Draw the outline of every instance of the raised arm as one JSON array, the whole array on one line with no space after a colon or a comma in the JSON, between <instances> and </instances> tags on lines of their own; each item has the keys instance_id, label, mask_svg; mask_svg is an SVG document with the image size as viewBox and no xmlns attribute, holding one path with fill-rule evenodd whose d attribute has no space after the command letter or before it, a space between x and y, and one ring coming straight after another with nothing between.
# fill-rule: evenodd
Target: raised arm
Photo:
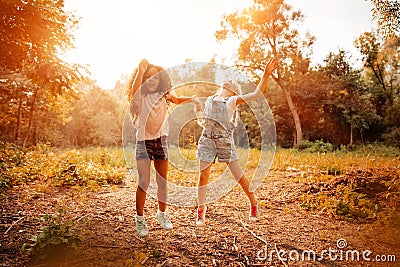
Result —
<instances>
[{"instance_id":1,"label":"raised arm","mask_svg":"<svg viewBox=\"0 0 400 267\"><path fill-rule=\"evenodd\" d=\"M129 88L128 87L129 93L129 100L131 99L143 83L143 77L147 69L149 63L148 62L146 59L142 59L144 60L141 60L137 69L137 71L132 81L128 84Z\"/></svg>"},{"instance_id":2,"label":"raised arm","mask_svg":"<svg viewBox=\"0 0 400 267\"><path fill-rule=\"evenodd\" d=\"M264 72L263 76L256 89L254 92L238 96L238 98L235 105L239 105L256 99L262 96L267 86L268 79L271 74L278 66L276 59L272 58L268 61L268 62L264 70Z\"/></svg>"}]
</instances>

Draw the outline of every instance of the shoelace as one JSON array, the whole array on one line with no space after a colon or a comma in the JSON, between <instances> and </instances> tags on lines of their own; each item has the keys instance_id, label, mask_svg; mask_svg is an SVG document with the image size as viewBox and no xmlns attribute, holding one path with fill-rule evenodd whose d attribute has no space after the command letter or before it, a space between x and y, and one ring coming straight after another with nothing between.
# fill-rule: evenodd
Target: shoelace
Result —
<instances>
[{"instance_id":1,"label":"shoelace","mask_svg":"<svg viewBox=\"0 0 400 267\"><path fill-rule=\"evenodd\" d=\"M138 221L138 229L141 230L145 229L146 227L144 221Z\"/></svg>"},{"instance_id":2,"label":"shoelace","mask_svg":"<svg viewBox=\"0 0 400 267\"><path fill-rule=\"evenodd\" d=\"M167 215L163 214L165 215L160 215L160 217L163 222L164 223L168 222L168 218Z\"/></svg>"}]
</instances>

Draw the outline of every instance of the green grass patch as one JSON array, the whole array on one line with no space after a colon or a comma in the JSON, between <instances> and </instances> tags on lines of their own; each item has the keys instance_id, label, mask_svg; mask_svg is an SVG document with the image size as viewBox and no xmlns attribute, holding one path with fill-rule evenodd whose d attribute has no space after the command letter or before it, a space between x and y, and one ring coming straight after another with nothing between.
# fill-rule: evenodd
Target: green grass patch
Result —
<instances>
[{"instance_id":1,"label":"green grass patch","mask_svg":"<svg viewBox=\"0 0 400 267\"><path fill-rule=\"evenodd\" d=\"M14 185L28 184L34 182L49 182L55 186L72 185L84 186L91 185L120 184L124 181L126 173L122 149L112 149L96 148L81 150L69 149L71 150L59 150L51 147L45 144L39 144L36 146L25 150L10 144L0 143L0 190Z\"/></svg>"}]
</instances>

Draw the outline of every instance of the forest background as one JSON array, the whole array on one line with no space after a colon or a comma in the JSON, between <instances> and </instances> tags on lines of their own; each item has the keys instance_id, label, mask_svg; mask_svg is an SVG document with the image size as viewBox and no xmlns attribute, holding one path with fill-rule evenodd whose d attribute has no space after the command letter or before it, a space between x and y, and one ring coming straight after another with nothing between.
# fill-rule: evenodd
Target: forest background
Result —
<instances>
[{"instance_id":1,"label":"forest background","mask_svg":"<svg viewBox=\"0 0 400 267\"><path fill-rule=\"evenodd\" d=\"M378 143L400 147L400 110L399 93L400 43L398 35L398 20L394 17L399 12L394 1L376 1L384 11L383 3L394 6L387 13L374 12L378 30L364 33L355 37L354 44L362 56L362 66L357 68L352 62L350 53L343 50L329 53L322 64L312 67L310 63L315 38L309 34L300 34L298 28L302 20L301 12L293 9L283 1L255 1L254 6L224 16L221 20L221 29L214 29L216 39L222 42L230 38L242 40L237 52L236 68L246 74L252 82L257 83L266 58L275 57L280 60L280 66L265 94L274 116L276 128L277 146L289 148L310 141L321 141L333 144L335 148L356 144ZM74 39L73 31L79 24L79 20L73 14L63 11L63 1L38 1L32 2L2 1L3 22L0 58L1 68L0 140L26 147L41 142L63 147L122 146L122 127L128 104L125 94L127 76L115 81L114 90L105 90L99 87L95 81L90 79L84 67L67 63L60 58L60 53L72 47ZM257 146L258 141L257 122L248 108L242 108L240 117L246 126L251 146ZM213 70L199 70L196 74L200 80L203 74L213 75ZM190 59L185 63L190 67ZM182 81L188 78L179 77Z\"/></svg>"},{"instance_id":2,"label":"forest background","mask_svg":"<svg viewBox=\"0 0 400 267\"><path fill-rule=\"evenodd\" d=\"M233 67L242 72L253 84L257 84L267 58L278 58L279 68L271 77L265 95L272 113L264 105L242 106L239 111L244 126L235 137L239 153L246 152L249 160L246 170L250 178L257 170L262 144L260 122L276 125L265 135L277 138L271 142L277 147L271 169L258 190L261 223L246 226L241 215L249 212L244 196L235 188L219 202L210 204L210 227L202 230L189 223L194 219L194 210L171 205L169 210L178 231L165 232L149 219L157 239L143 240L137 237L133 229L135 175L134 166L127 165L123 150L134 140L125 92L128 75L122 75L111 91L100 88L85 66L66 62L60 56L74 46L74 31L80 24L74 13L66 12L64 0L0 0L1 23L0 56L0 174L0 266L36 266L113 266L248 266L260 264L256 257L261 244L303 250L320 250L337 246L337 240L349 240L348 248L368 248L372 244L374 252L384 254L390 266L395 266L395 256L399 255L400 217L400 184L399 180L400 136L400 3L390 0L371 0L377 29L354 37L354 45L362 57L362 64L355 66L351 53L342 49L328 53L322 64L313 67L311 60L315 37L301 30L303 15L282 0L255 0L249 7L224 15L219 29L210 29L220 43L233 38L240 41ZM181 66L183 71L169 70L175 87L186 81L217 81L216 58L210 58L210 64L198 65L189 59ZM201 129L193 119L180 128L178 138L170 140L171 149L192 160ZM197 172L187 172L170 164L169 181L179 185L196 187ZM170 126L173 130L188 115L179 111L171 119ZM193 86L187 85L175 90L179 94L192 96ZM196 93L201 97L210 94L206 86L198 85ZM156 209L157 203L150 198L148 210ZM225 167L217 164L215 174L221 173ZM287 266L286 262L276 259L273 264ZM332 266L331 262L321 261L321 265ZM248 84L242 83L243 90L249 90Z\"/></svg>"}]
</instances>

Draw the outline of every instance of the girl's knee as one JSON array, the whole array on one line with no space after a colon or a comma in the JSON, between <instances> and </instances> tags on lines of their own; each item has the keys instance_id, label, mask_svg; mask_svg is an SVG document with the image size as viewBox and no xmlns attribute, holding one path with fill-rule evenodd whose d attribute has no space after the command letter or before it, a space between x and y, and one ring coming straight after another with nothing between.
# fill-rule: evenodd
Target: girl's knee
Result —
<instances>
[{"instance_id":1,"label":"girl's knee","mask_svg":"<svg viewBox=\"0 0 400 267\"><path fill-rule=\"evenodd\" d=\"M199 178L198 184L199 186L206 185L207 185L209 180L209 176L207 175L200 175Z\"/></svg>"},{"instance_id":2,"label":"girl's knee","mask_svg":"<svg viewBox=\"0 0 400 267\"><path fill-rule=\"evenodd\" d=\"M166 179L162 177L158 177L156 181L157 183L158 188L161 189L166 189L167 187L167 179Z\"/></svg>"},{"instance_id":3,"label":"girl's knee","mask_svg":"<svg viewBox=\"0 0 400 267\"><path fill-rule=\"evenodd\" d=\"M241 171L239 172L232 172L232 174L235 180L239 182L244 181L242 180L247 180L245 176L245 173Z\"/></svg>"},{"instance_id":4,"label":"girl's knee","mask_svg":"<svg viewBox=\"0 0 400 267\"><path fill-rule=\"evenodd\" d=\"M150 183L150 179L144 178L139 177L138 185L142 190L147 191L148 188Z\"/></svg>"},{"instance_id":5,"label":"girl's knee","mask_svg":"<svg viewBox=\"0 0 400 267\"><path fill-rule=\"evenodd\" d=\"M209 178L209 174L204 173L200 173L199 178L199 180L204 181L204 180L208 180Z\"/></svg>"}]
</instances>

